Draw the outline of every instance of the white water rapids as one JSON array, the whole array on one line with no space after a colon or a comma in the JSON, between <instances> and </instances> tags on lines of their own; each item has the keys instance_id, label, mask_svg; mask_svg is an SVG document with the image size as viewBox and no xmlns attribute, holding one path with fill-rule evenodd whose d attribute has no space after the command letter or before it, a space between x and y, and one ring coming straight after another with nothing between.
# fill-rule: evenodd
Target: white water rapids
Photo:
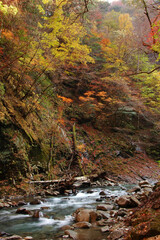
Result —
<instances>
[{"instance_id":1,"label":"white water rapids","mask_svg":"<svg viewBox=\"0 0 160 240\"><path fill-rule=\"evenodd\" d=\"M104 191L108 199L115 198L122 195L126 194L126 190L123 189L119 186L115 187L96 188L81 190L75 195L67 196L53 197L47 198L38 205L32 205L28 204L21 207L30 210L40 210L41 212L40 218L36 219L29 215L17 214L16 212L17 208L6 209L0 210L0 232L4 231L11 234L17 234L23 236L31 236L35 239L54 239L55 234L59 233L62 226L70 224L74 221L72 214L76 209L82 207L96 209L97 204L96 199L100 198L99 192ZM87 193L88 190L92 190L94 192ZM49 209L42 209L47 208Z\"/></svg>"}]
</instances>

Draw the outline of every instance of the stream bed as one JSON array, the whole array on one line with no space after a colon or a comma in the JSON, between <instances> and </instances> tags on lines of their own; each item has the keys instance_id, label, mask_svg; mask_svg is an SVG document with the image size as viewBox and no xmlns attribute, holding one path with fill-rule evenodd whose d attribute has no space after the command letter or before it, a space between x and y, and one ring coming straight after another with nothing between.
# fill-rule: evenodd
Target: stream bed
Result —
<instances>
[{"instance_id":1,"label":"stream bed","mask_svg":"<svg viewBox=\"0 0 160 240\"><path fill-rule=\"evenodd\" d=\"M47 239L58 239L57 236L60 235L62 226L72 224L74 220L72 214L75 210L81 207L88 208L96 209L97 204L100 204L95 200L100 198L99 192L103 191L106 193L106 197L111 201L117 197L126 194L127 189L131 188L131 184L130 186L114 186L95 188L90 188L81 190L80 189L76 195L62 196L45 198L40 204L36 205L30 205L29 203L22 207L28 210L41 210L40 214L40 218L34 218L30 215L18 214L16 212L17 208L12 208L0 210L0 231L6 232L10 234L15 234L23 236L32 236L34 240ZM89 229L88 233L90 237L85 238L83 235L83 231L79 230L83 240L88 239L96 240L103 239L100 233L95 230L97 229Z\"/></svg>"}]
</instances>

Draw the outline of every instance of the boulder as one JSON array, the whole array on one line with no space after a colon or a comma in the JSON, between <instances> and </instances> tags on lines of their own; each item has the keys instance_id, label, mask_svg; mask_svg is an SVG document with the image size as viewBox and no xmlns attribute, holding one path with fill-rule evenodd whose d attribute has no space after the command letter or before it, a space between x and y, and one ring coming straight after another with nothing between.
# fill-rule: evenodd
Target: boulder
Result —
<instances>
[{"instance_id":1,"label":"boulder","mask_svg":"<svg viewBox=\"0 0 160 240\"><path fill-rule=\"evenodd\" d=\"M116 198L116 203L117 203L119 207L126 208L133 208L139 206L140 204L139 200L135 197L134 196L130 196L126 195L128 196L122 196L117 199Z\"/></svg>"},{"instance_id":2,"label":"boulder","mask_svg":"<svg viewBox=\"0 0 160 240\"><path fill-rule=\"evenodd\" d=\"M117 199L116 200L117 205L118 203L118 206L125 208L128 208L130 205L130 201L128 196L122 196Z\"/></svg>"},{"instance_id":3,"label":"boulder","mask_svg":"<svg viewBox=\"0 0 160 240\"><path fill-rule=\"evenodd\" d=\"M78 222L85 222L83 221L87 222L90 222L90 212L93 210L87 209L83 209L81 210L76 214L75 221Z\"/></svg>"},{"instance_id":4,"label":"boulder","mask_svg":"<svg viewBox=\"0 0 160 240\"><path fill-rule=\"evenodd\" d=\"M72 225L74 226L72 227L77 228L89 228L93 225L88 222L79 222Z\"/></svg>"}]
</instances>

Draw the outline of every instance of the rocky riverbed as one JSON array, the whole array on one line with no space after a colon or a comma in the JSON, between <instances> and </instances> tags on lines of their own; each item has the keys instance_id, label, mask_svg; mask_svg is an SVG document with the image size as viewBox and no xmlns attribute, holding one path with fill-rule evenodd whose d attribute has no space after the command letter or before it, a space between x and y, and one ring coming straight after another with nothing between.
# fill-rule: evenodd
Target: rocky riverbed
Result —
<instances>
[{"instance_id":1,"label":"rocky riverbed","mask_svg":"<svg viewBox=\"0 0 160 240\"><path fill-rule=\"evenodd\" d=\"M97 240L108 239L112 240L121 239L146 239L153 236L159 235L160 231L158 223L156 224L156 219L158 222L160 202L159 183L151 184L147 181L143 181L133 187L127 187L119 184L114 180L102 178L100 179L91 179L84 177L76 179L70 186L69 189L64 189L63 196L62 195L62 184L59 189L49 184L43 184L46 186L41 188L41 195L39 191L40 187L37 188L37 196L27 197L19 199L6 198L0 200L0 216L4 214L6 218L1 217L0 221L2 228L0 234L0 240L19 239L57 239L62 240L66 239L89 240ZM11 232L7 233L7 226L4 227L5 223L8 221L10 230L14 228L14 221L12 222L13 226L11 227L10 219L13 218L13 212L15 219L20 216L24 221L22 222L29 226L33 224L32 232L34 230L40 231L41 236L38 237L33 234L19 234L22 232L17 228L14 233L22 236L11 234ZM156 203L150 212L146 213L145 207L148 201ZM48 226L48 231L42 234L40 230L37 229L37 224L41 229ZM8 209L12 209L7 219L5 212ZM154 224L151 224L150 229L148 223L151 223L153 219L153 215L157 217L153 220ZM140 214L138 222L136 212L136 209ZM57 213L65 211L64 217ZM146 218L141 221L139 220L145 214ZM51 229L56 226L56 230L52 233ZM51 196L47 200L46 195ZM17 224L15 220L15 229ZM54 207L54 211L50 210ZM85 189L81 190L83 186ZM153 228L155 225L158 227ZM148 227L146 231L146 226ZM50 235L48 236L49 231Z\"/></svg>"}]
</instances>

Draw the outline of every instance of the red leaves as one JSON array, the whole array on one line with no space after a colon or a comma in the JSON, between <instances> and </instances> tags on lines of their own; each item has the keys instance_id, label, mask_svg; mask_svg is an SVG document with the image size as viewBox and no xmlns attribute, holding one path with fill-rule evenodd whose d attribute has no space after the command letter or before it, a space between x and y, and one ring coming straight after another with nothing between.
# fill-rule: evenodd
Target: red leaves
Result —
<instances>
[{"instance_id":1,"label":"red leaves","mask_svg":"<svg viewBox=\"0 0 160 240\"><path fill-rule=\"evenodd\" d=\"M0 47L0 54L3 54L3 48Z\"/></svg>"}]
</instances>

